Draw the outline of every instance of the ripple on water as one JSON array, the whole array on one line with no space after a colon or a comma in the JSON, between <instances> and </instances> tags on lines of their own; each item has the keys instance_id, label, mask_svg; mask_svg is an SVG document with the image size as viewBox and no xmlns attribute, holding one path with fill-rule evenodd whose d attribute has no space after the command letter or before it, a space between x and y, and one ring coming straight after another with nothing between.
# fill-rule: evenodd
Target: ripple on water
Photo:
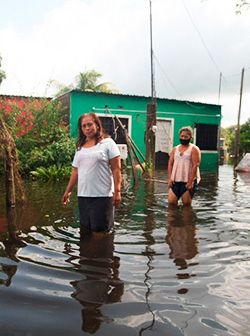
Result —
<instances>
[{"instance_id":1,"label":"ripple on water","mask_svg":"<svg viewBox=\"0 0 250 336\"><path fill-rule=\"evenodd\" d=\"M17 229L22 232L23 245L7 239L7 231L0 244L0 293L2 310L0 316L1 333L6 336L23 335L72 335L76 336L85 334L108 335L171 335L175 336L214 335L226 336L230 335L245 336L249 334L249 315L250 303L249 296L250 270L249 259L250 253L249 242L250 198L249 191L250 181L240 175L234 176L231 167L224 166L219 168L219 173L203 174L199 193L194 198L192 211L186 211L181 207L172 212L167 207L167 185L162 183L146 184L142 182L133 197L124 198L123 204L116 209L115 235L102 239L91 238L79 241L79 224L75 198L67 209L55 203L55 198L61 199L63 185L49 186L31 184L30 195L32 202L10 230ZM166 172L159 172L159 180L166 179Z\"/></svg>"}]
</instances>

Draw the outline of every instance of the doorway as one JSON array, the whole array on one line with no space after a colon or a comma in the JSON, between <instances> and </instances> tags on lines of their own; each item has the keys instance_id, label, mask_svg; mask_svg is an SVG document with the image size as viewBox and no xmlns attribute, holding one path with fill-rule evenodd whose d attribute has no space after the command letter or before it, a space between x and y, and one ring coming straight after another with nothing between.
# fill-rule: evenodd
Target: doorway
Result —
<instances>
[{"instance_id":1,"label":"doorway","mask_svg":"<svg viewBox=\"0 0 250 336\"><path fill-rule=\"evenodd\" d=\"M156 133L155 154L155 167L159 169L163 169L167 168L168 161L169 157L169 153L170 153L173 147L173 119L157 118L156 125L157 126Z\"/></svg>"}]
</instances>

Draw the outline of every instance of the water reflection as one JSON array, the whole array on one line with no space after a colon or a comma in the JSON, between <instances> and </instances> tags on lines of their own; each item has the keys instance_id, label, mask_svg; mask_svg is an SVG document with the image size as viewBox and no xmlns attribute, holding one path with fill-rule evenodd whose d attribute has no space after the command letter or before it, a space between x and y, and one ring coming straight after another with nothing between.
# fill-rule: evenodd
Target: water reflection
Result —
<instances>
[{"instance_id":1,"label":"water reflection","mask_svg":"<svg viewBox=\"0 0 250 336\"><path fill-rule=\"evenodd\" d=\"M196 227L197 217L195 212L192 207L168 207L168 219L166 241L169 246L170 250L169 256L180 269L188 269L188 260L192 259L196 256L198 252L198 247L197 249L198 242L195 236L196 232Z\"/></svg>"},{"instance_id":2,"label":"water reflection","mask_svg":"<svg viewBox=\"0 0 250 336\"><path fill-rule=\"evenodd\" d=\"M20 248L26 246L26 245L19 236L20 232L17 227L17 213L16 208L11 207L7 209L6 219L8 220L4 224L4 230L0 233L4 233L4 237L2 240L2 249L0 246L0 258L6 255L14 261L18 262L16 255ZM17 264L1 264L1 270L7 277L7 278L0 280L0 284L7 286L7 287L11 285L12 278L16 274L17 270Z\"/></svg>"},{"instance_id":3,"label":"water reflection","mask_svg":"<svg viewBox=\"0 0 250 336\"><path fill-rule=\"evenodd\" d=\"M234 174L230 167L220 167L220 174L203 174L199 192L194 196L193 207L167 208L167 184L158 182L150 183L141 181L136 190L130 190L116 212L115 235L97 236L87 236L80 242L79 235L77 204L73 198L69 208L62 208L60 201L64 186L57 184L50 185L31 183L27 185L30 200L25 207L17 208L6 216L4 199L0 199L0 293L2 310L0 316L0 333L4 335L34 335L39 336L44 334L80 336L84 334L109 335L203 335L248 335L249 294L249 279L250 275L249 260L250 250L249 246L250 202L249 194L250 174ZM166 170L158 175L158 179L164 182L166 175Z\"/></svg>"},{"instance_id":4,"label":"water reflection","mask_svg":"<svg viewBox=\"0 0 250 336\"><path fill-rule=\"evenodd\" d=\"M156 253L153 247L154 243L155 245L155 240L153 234L156 225L155 220L154 207L155 203L154 188L154 184L151 180L145 183L145 206L146 204L145 212L146 216L145 219L145 223L143 236L145 237L145 250L144 254L148 257L147 265L147 269L145 275L144 283L146 287L145 300L148 310L151 315L151 321L141 328L138 335L142 335L146 330L150 329L154 326L155 322L155 315L150 305L149 298L151 291L152 284L150 280L151 280L150 273L153 269L152 262L153 264L154 256Z\"/></svg>"},{"instance_id":5,"label":"water reflection","mask_svg":"<svg viewBox=\"0 0 250 336\"><path fill-rule=\"evenodd\" d=\"M81 238L80 245L80 253L79 264L77 269L84 277L80 280L71 282L71 285L76 289L72 295L72 296L81 303L83 307L82 312L82 330L94 334L100 327L102 322L108 320L108 317L103 316L101 309L102 305L121 301L124 289L124 283L120 280L119 275L120 258L114 255L114 233L110 234L100 234L86 235Z\"/></svg>"}]
</instances>

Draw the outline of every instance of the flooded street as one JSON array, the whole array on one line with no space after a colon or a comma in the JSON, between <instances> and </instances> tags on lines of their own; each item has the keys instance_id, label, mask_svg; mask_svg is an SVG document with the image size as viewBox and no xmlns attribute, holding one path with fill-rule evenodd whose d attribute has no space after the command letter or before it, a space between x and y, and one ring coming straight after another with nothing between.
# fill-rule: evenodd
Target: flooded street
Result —
<instances>
[{"instance_id":1,"label":"flooded street","mask_svg":"<svg viewBox=\"0 0 250 336\"><path fill-rule=\"evenodd\" d=\"M242 173L234 176L232 167L224 165L219 167L219 173L203 173L199 191L195 196L192 208L168 209L166 175L164 171L157 172L155 177L162 182L146 182L142 180L138 188L123 195L123 202L116 211L115 233L101 237L88 237L80 243L76 197L72 201L69 207L63 208L60 202L66 183L49 184L31 181L27 186L29 201L24 208L15 210L10 216L8 224L4 210L5 200L1 182L0 219L0 332L2 336L78 335L91 334L105 336L139 335L176 336L249 335L250 289L250 174ZM14 240L17 230L21 233L21 241Z\"/></svg>"}]
</instances>

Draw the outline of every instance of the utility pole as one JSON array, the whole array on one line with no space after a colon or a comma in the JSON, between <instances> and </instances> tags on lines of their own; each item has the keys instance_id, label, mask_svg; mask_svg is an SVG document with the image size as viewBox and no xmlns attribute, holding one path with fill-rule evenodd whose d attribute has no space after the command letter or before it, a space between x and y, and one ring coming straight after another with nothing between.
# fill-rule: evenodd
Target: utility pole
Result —
<instances>
[{"instance_id":1,"label":"utility pole","mask_svg":"<svg viewBox=\"0 0 250 336\"><path fill-rule=\"evenodd\" d=\"M152 5L151 0L149 0L150 4L150 54L151 72L151 103L154 103L155 101L155 86L154 71L153 54L153 45L152 28Z\"/></svg>"},{"instance_id":2,"label":"utility pole","mask_svg":"<svg viewBox=\"0 0 250 336\"><path fill-rule=\"evenodd\" d=\"M146 162L148 174L152 177L154 173L155 167L155 143L156 121L156 103L155 84L154 73L153 54L152 21L152 5L151 0L149 0L150 8L150 50L151 72L151 102L147 106L147 111L146 134L146 139L145 137L146 145Z\"/></svg>"},{"instance_id":3,"label":"utility pole","mask_svg":"<svg viewBox=\"0 0 250 336\"><path fill-rule=\"evenodd\" d=\"M238 163L239 154L240 142L240 116L241 112L242 98L243 89L244 75L244 68L242 68L241 79L240 94L240 98L238 114L237 125L235 137L235 153L234 162L234 166L235 168Z\"/></svg>"},{"instance_id":4,"label":"utility pole","mask_svg":"<svg viewBox=\"0 0 250 336\"><path fill-rule=\"evenodd\" d=\"M219 85L218 100L218 106L220 104L220 100L221 88L222 76L222 72L220 72L219 81Z\"/></svg>"}]
</instances>

